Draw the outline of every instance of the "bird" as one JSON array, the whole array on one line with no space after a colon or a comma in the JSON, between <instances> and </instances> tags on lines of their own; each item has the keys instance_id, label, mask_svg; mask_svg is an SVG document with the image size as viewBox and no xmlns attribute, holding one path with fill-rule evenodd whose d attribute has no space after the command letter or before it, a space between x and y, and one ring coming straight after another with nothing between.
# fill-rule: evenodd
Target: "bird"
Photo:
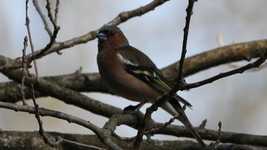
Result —
<instances>
[{"instance_id":1,"label":"bird","mask_svg":"<svg viewBox=\"0 0 267 150\"><path fill-rule=\"evenodd\" d=\"M120 28L114 25L105 25L100 28L96 34L96 38L98 39L98 46L97 61L99 72L102 78L112 93L125 98L133 101L140 102L139 106L145 103L154 103L162 96L167 94L172 89L170 84L168 80L162 75L160 71L150 58L145 54L141 51L130 45L129 42L124 34L120 29ZM179 95L175 94L169 97L159 106L173 116L175 116L178 120L184 124L184 125L201 145L205 147L205 144L197 131L193 127L187 116L184 111L184 107L181 106L180 102L189 107L193 106Z\"/></svg>"}]
</instances>

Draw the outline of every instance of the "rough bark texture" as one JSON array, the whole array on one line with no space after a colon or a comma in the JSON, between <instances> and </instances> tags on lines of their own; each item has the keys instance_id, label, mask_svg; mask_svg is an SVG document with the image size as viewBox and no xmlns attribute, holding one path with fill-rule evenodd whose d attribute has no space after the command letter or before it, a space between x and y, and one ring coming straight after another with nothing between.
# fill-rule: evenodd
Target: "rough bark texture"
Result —
<instances>
[{"instance_id":1,"label":"rough bark texture","mask_svg":"<svg viewBox=\"0 0 267 150\"><path fill-rule=\"evenodd\" d=\"M62 142L61 144L56 147L51 147L43 142L43 140L40 136L38 132L6 131L1 131L0 136L0 149L16 150L31 150L29 149L38 150L74 150L72 149L79 150L87 150L91 149L87 147L78 146L74 144L66 142ZM144 141L141 146L141 150L146 150L150 149L157 150L210 150L213 148L204 148L200 147L197 143L190 141L184 140L186 141L176 141L153 140L149 141ZM105 144L104 146L95 135L66 134L52 132L48 134L54 137L59 136L66 139L89 145L98 147L105 148ZM266 150L267 148L251 146L246 145L230 144L221 144L216 147L219 150ZM116 140L123 149L130 149L130 142L121 142L118 140ZM92 150L96 150L93 147Z\"/></svg>"}]
</instances>

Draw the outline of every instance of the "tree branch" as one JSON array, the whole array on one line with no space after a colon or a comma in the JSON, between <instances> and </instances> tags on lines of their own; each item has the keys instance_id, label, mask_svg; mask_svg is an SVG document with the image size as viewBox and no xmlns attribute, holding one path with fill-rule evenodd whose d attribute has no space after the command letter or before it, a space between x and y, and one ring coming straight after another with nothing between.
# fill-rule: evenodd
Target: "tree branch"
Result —
<instances>
[{"instance_id":1,"label":"tree branch","mask_svg":"<svg viewBox=\"0 0 267 150\"><path fill-rule=\"evenodd\" d=\"M221 73L212 77L208 78L204 80L193 83L186 83L180 87L181 89L179 90L186 90L199 87L204 85L207 84L211 83L217 80L231 76L240 73L238 74L242 73L247 70L258 67L265 62L266 58L266 56L263 56L256 61L252 63L250 63L246 65L236 69L226 72Z\"/></svg>"},{"instance_id":2,"label":"tree branch","mask_svg":"<svg viewBox=\"0 0 267 150\"><path fill-rule=\"evenodd\" d=\"M89 98L88 97L68 89L59 86L53 83L51 83L43 79L37 80L27 77L25 79L25 84L28 85L33 82L37 90L53 96L60 99L65 102L85 109L97 114L107 117L111 117L115 114L121 114L122 110L113 106L108 105ZM182 127L176 126L169 126L154 133L155 134L163 134L186 137L193 137L190 133ZM244 138L242 138L241 134L233 133L232 137L227 134L224 137L224 132L222 132L221 141L234 143L243 144ZM13 79L20 82L22 75L22 70L13 70L7 69L9 70L2 70L4 74ZM252 138L248 136L247 138L246 144L251 144L255 143L261 145L266 145L267 141L267 137L261 136L256 136L256 138ZM218 135L216 131L202 130L199 131L201 136L203 139L216 140ZM14 64L13 60L6 57L0 55L0 66L5 66L10 64ZM129 125L136 128L136 124L139 119L134 116L132 117L127 117L130 119L125 121L127 125ZM163 126L163 124L154 122L154 126ZM231 139L236 135L238 136L238 138ZM258 139L255 142L254 139ZM246 136L248 135L243 135Z\"/></svg>"},{"instance_id":3,"label":"tree branch","mask_svg":"<svg viewBox=\"0 0 267 150\"><path fill-rule=\"evenodd\" d=\"M180 59L178 69L179 67L178 72L177 81L180 82L183 78L183 67L185 66L183 66L187 51L187 43L189 31L190 24L192 13L193 15L193 9L194 3L198 0L188 0L188 5L186 9L187 14L186 17L185 25L184 30L183 41L182 46L182 50ZM176 92L175 89L174 91ZM179 86L179 83L178 84Z\"/></svg>"},{"instance_id":4,"label":"tree branch","mask_svg":"<svg viewBox=\"0 0 267 150\"><path fill-rule=\"evenodd\" d=\"M259 40L257 41L253 41L240 43L217 48L208 51L186 58L184 63L183 72L185 76L188 76L213 67L233 62L244 60L248 60L261 57L267 52L267 40ZM110 91L102 80L98 73L86 73L82 74L78 72L75 73L55 76L42 77L40 78L57 84L63 87L82 92L97 92L110 93ZM9 102L17 102L21 100L21 96L19 86L16 82L5 82L0 84L0 101ZM162 69L162 72L169 81L174 84L177 76L177 71L176 67L178 62L176 62ZM25 88L25 97L28 98L31 96L30 89ZM36 91L36 97L40 97L47 96L47 94ZM13 66L16 64L14 63L7 66L4 66L1 68L12 69L8 66Z\"/></svg>"},{"instance_id":5,"label":"tree branch","mask_svg":"<svg viewBox=\"0 0 267 150\"><path fill-rule=\"evenodd\" d=\"M52 37L52 32L49 26L49 23L41 9L39 4L38 0L32 0L33 5L35 8L41 19L44 26L44 28L50 37Z\"/></svg>"},{"instance_id":6,"label":"tree branch","mask_svg":"<svg viewBox=\"0 0 267 150\"><path fill-rule=\"evenodd\" d=\"M83 43L87 43L87 42L95 39L96 37L96 32L99 30L95 30L94 31L90 31L90 32L85 34L78 37L73 38L69 40L63 41L65 42L60 42L52 44L50 48L43 51L45 49L41 49L29 55L27 55L27 58L30 60L38 59L52 53L57 52L57 53L60 51ZM108 23L108 24L113 25L118 25L132 18L143 15L153 10L157 7L170 0L153 0L153 1L149 3L144 6L139 7L139 8L128 11L122 12L119 15L109 22Z\"/></svg>"},{"instance_id":7,"label":"tree branch","mask_svg":"<svg viewBox=\"0 0 267 150\"><path fill-rule=\"evenodd\" d=\"M122 150L120 147L111 140L110 141L111 137L109 134L106 134L105 129L102 129L96 126L90 122L71 115L61 112L47 109L43 108L38 108L38 111L39 115L46 116L54 117L60 119L68 121L70 123L74 123L78 125L82 126L94 132L97 136L105 145L114 150ZM1 102L0 103L0 108L4 108L16 111L25 112L32 113L30 114L35 114L36 112L36 107L29 106L25 105L18 105L9 103ZM45 138L51 142L51 140L45 134ZM54 144L53 142L53 146L56 146L55 142ZM44 140L46 144L47 144L47 141ZM40 135L43 137L44 139L44 135Z\"/></svg>"},{"instance_id":8,"label":"tree branch","mask_svg":"<svg viewBox=\"0 0 267 150\"><path fill-rule=\"evenodd\" d=\"M1 131L0 138L0 149L16 149L25 150L32 149L55 150L59 149L64 150L88 150L88 147L87 149L83 147L78 147L71 143L66 142L62 142L58 147L54 148L50 147L44 143L40 137L37 132L29 132L7 131ZM189 141L171 141L163 140L159 141L155 140L149 140L151 141L144 140L141 145L141 150L153 149L154 150L187 150L191 149L198 150L211 150L200 147L198 143L193 142ZM54 132L47 132L52 136L56 137L57 136L64 137L62 138L67 139L88 145L89 145L93 148L89 150L91 150L106 150L104 145L99 140L97 136L92 135L70 134ZM260 147L243 145L233 144L221 144L216 148L219 150L235 150L239 149L246 150L266 150L266 148ZM130 149L126 142L122 142L118 144L125 149ZM94 149L93 147L102 148L100 149Z\"/></svg>"},{"instance_id":9,"label":"tree branch","mask_svg":"<svg viewBox=\"0 0 267 150\"><path fill-rule=\"evenodd\" d=\"M203 71L213 67L233 62L235 62L243 60L249 61L254 58L258 58L264 55L267 51L267 38L262 40L250 41L246 42L238 43L212 49L201 53L190 57L185 60L184 65L183 72L184 76L187 76L192 75L201 71ZM163 68L162 71L165 77L171 81L174 82L178 74L177 69L177 62L179 65L179 61L174 63Z\"/></svg>"},{"instance_id":10,"label":"tree branch","mask_svg":"<svg viewBox=\"0 0 267 150\"><path fill-rule=\"evenodd\" d=\"M36 90L40 92L45 93L50 96L57 98L68 104L74 105L89 111L95 113L108 117L109 117L113 114L121 113L122 111L119 109L115 107L105 104L93 99L86 96L70 89L62 87L56 84L43 79L39 78L36 80L34 75L28 75L30 76L25 76L25 85L29 87L33 84ZM1 70L4 75L5 75L9 78L17 82L20 82L22 77L22 73L24 73L20 70L12 70L9 69L5 70ZM14 60L11 59L7 57L0 55L0 66L4 66L10 64L14 64Z\"/></svg>"}]
</instances>

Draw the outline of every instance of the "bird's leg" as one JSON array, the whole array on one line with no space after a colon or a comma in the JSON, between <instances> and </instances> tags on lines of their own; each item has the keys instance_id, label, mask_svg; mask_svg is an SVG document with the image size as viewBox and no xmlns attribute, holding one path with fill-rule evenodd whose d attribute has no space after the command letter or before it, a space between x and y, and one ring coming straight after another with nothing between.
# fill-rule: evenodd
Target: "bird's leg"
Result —
<instances>
[{"instance_id":1,"label":"bird's leg","mask_svg":"<svg viewBox=\"0 0 267 150\"><path fill-rule=\"evenodd\" d=\"M124 108L123 110L124 112L128 112L138 110L146 103L144 102L140 102L139 104L135 105L130 105Z\"/></svg>"}]
</instances>

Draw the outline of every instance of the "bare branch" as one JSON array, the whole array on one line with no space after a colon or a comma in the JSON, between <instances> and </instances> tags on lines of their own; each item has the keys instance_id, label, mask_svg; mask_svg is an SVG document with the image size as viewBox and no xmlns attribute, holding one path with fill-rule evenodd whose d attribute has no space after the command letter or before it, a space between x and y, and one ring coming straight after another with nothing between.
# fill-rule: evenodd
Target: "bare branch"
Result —
<instances>
[{"instance_id":1,"label":"bare branch","mask_svg":"<svg viewBox=\"0 0 267 150\"><path fill-rule=\"evenodd\" d=\"M56 146L57 144L57 142L51 142L53 141L49 139L46 134L44 129L43 124L41 119L40 114L39 106L36 101L34 89L34 85L32 83L31 85L32 95L32 99L34 106L34 111L35 117L38 123L39 129L39 133L43 138L45 142L46 143L50 145L51 146Z\"/></svg>"},{"instance_id":2,"label":"bare branch","mask_svg":"<svg viewBox=\"0 0 267 150\"><path fill-rule=\"evenodd\" d=\"M40 7L39 2L38 0L32 0L33 5L38 13L41 19L43 24L44 24L44 27L49 36L52 37L52 32L49 26L49 25L48 21L47 21L45 16L42 11Z\"/></svg>"},{"instance_id":3,"label":"bare branch","mask_svg":"<svg viewBox=\"0 0 267 150\"><path fill-rule=\"evenodd\" d=\"M125 22L130 19L136 17L141 16L153 10L157 7L163 4L168 1L170 0L153 0L153 1L145 5L135 9L123 12L122 12L117 16L109 22L108 23L108 24L113 25L118 25L124 22Z\"/></svg>"},{"instance_id":4,"label":"bare branch","mask_svg":"<svg viewBox=\"0 0 267 150\"><path fill-rule=\"evenodd\" d=\"M252 63L250 63L246 65L241 67L227 72L221 73L219 73L219 74L204 80L193 83L185 84L180 87L181 89L179 90L186 90L199 87L213 82L220 79L230 76L240 73L244 73L243 72L252 68L254 68L258 67L265 62L266 58L266 56L262 56L264 57L260 58L256 61Z\"/></svg>"},{"instance_id":5,"label":"bare branch","mask_svg":"<svg viewBox=\"0 0 267 150\"><path fill-rule=\"evenodd\" d=\"M177 79L178 83L182 81L183 77L183 66L187 51L187 42L189 30L190 23L191 17L193 13L193 10L194 2L198 1L196 0L188 0L188 5L186 11L187 12L185 24L184 31L183 42L182 46L182 50L180 59L179 64L178 75Z\"/></svg>"},{"instance_id":6,"label":"bare branch","mask_svg":"<svg viewBox=\"0 0 267 150\"><path fill-rule=\"evenodd\" d=\"M62 87L54 83L41 78L37 80L34 79L34 75L29 75L32 77L25 77L25 85L29 87L33 84L36 90L37 90L48 95L59 99L63 101L68 104L71 104L89 111L105 116L109 117L113 114L123 113L122 112L122 110L100 102L70 89ZM2 70L2 73L5 75L9 78L17 82L21 81L22 74L22 70ZM15 61L7 57L0 55L0 66L4 65L13 64L14 62Z\"/></svg>"},{"instance_id":7,"label":"bare branch","mask_svg":"<svg viewBox=\"0 0 267 150\"><path fill-rule=\"evenodd\" d=\"M40 91L60 99L65 102L85 109L97 114L108 117L110 117L115 114L123 113L121 109L111 106L89 98L86 96L77 93L73 91L51 83L41 78L37 81L30 78L25 78L25 84L35 83L36 89ZM244 134L228 132L222 132L221 137L221 142L228 142L240 144L262 145L262 146L266 145L267 141L266 137L262 136ZM181 137L192 137L191 133L186 130L182 127L169 125L168 127L161 129L157 131L153 132L153 134L163 134L176 136ZM198 131L203 139L212 140L216 140L218 135L217 131L203 129ZM3 70L3 73L16 81L20 81L22 76L22 72L17 70ZM0 55L0 66L14 63L13 61L6 57ZM130 119L126 121L127 125L134 127L138 120L136 117L127 117ZM154 123L155 126L162 126L164 124Z\"/></svg>"},{"instance_id":8,"label":"bare branch","mask_svg":"<svg viewBox=\"0 0 267 150\"><path fill-rule=\"evenodd\" d=\"M217 66L233 62L244 60L248 61L252 59L253 58L259 58L263 56L267 51L267 41L265 38L264 40L260 40L238 43L212 49L190 57L185 60L184 65L183 72L184 76L188 76L208 69ZM170 80L170 82L176 83L175 82L178 75L177 70L178 70L177 65L178 62L172 64L162 69L162 72L166 78Z\"/></svg>"},{"instance_id":9,"label":"bare branch","mask_svg":"<svg viewBox=\"0 0 267 150\"><path fill-rule=\"evenodd\" d=\"M60 119L65 120L70 123L74 123L89 129L93 131L95 133L100 137L103 137L99 134L103 134L101 133L101 129L96 126L88 121L80 119L80 118L73 116L72 115L57 111L44 108L39 108L39 111L40 115L44 116L48 116L53 117ZM27 112L33 114L35 114L35 107L30 106L26 105L18 105L9 103L1 102L0 103L0 107L3 108L12 110L16 111Z\"/></svg>"},{"instance_id":10,"label":"bare branch","mask_svg":"<svg viewBox=\"0 0 267 150\"><path fill-rule=\"evenodd\" d=\"M242 60L244 60L261 57L267 52L267 40L260 40L256 41L253 41L235 44L210 50L190 57L185 60L183 71L185 76L188 76L207 69L220 65ZM76 91L85 92L94 92L111 93L103 81L98 73L83 73L85 74L77 73L70 74L44 77L39 79L44 79L50 82L54 82L62 87L69 88ZM21 100L20 90L15 82L7 82L3 83L0 83L0 101L12 102L16 102ZM162 69L164 76L173 83L177 76L176 63L175 63ZM0 66L1 70L7 70L12 69L11 66L20 66L22 65L10 62L5 66ZM25 87L25 93L26 98L31 98L31 90ZM36 96L39 97L47 96L47 93L41 93L36 91Z\"/></svg>"},{"instance_id":11,"label":"bare branch","mask_svg":"<svg viewBox=\"0 0 267 150\"><path fill-rule=\"evenodd\" d=\"M57 148L52 148L46 145L38 135L36 132L8 131L1 131L0 138L0 149L20 149L20 150L39 149L41 146L43 149L56 150L74 150L72 149L79 150L85 150L85 147L77 147L70 143L64 142L60 143ZM161 141L150 139L152 140L144 140L141 146L140 150L146 150L150 149L159 150L193 150L191 149L198 150L211 150L209 149L200 147L197 143L191 141L185 140L182 141L178 140L159 140ZM105 145L100 142L98 137L94 135L74 134L61 133L55 132L49 132L49 134L55 137L59 136L65 139L70 139L87 145L99 147L104 149ZM216 147L220 150L241 150L239 149L246 150L266 150L266 147L260 147L244 145L232 144L221 144ZM126 142L120 142L120 146L126 149L132 149L128 145L130 144ZM96 150L95 148L91 150Z\"/></svg>"},{"instance_id":12,"label":"bare branch","mask_svg":"<svg viewBox=\"0 0 267 150\"><path fill-rule=\"evenodd\" d=\"M22 63L23 75L22 77L20 91L22 96L20 97L22 97L22 101L23 105L26 105L25 92L24 88L25 89L24 81L25 83L25 78L27 71L26 73L27 67L27 63L25 59L26 53L26 49L28 45L28 39L26 35L24 38L22 53Z\"/></svg>"},{"instance_id":13,"label":"bare branch","mask_svg":"<svg viewBox=\"0 0 267 150\"><path fill-rule=\"evenodd\" d=\"M46 3L47 15L54 28L58 27L57 26L54 20L55 20L52 14L52 12L50 0L46 0Z\"/></svg>"},{"instance_id":14,"label":"bare branch","mask_svg":"<svg viewBox=\"0 0 267 150\"><path fill-rule=\"evenodd\" d=\"M44 49L41 49L37 51L34 53L28 55L27 58L30 58L30 60L38 59L52 53L61 51L71 47L75 46L79 44L86 43L89 41L93 40L96 38L96 34L97 30L93 30L95 31L91 31L88 33L71 39L66 41L53 44L50 48L41 55L39 53ZM153 10L157 7L170 0L153 0L153 1L149 3L144 6L140 7L136 9L120 13L120 14L108 23L109 24L114 25L118 25L132 18L143 15Z\"/></svg>"},{"instance_id":15,"label":"bare branch","mask_svg":"<svg viewBox=\"0 0 267 150\"><path fill-rule=\"evenodd\" d=\"M58 14L59 10L60 0L56 0L56 4L55 11L54 20L55 24L57 24L58 18Z\"/></svg>"},{"instance_id":16,"label":"bare branch","mask_svg":"<svg viewBox=\"0 0 267 150\"><path fill-rule=\"evenodd\" d=\"M58 14L59 4L59 0L56 1L55 12L55 14L53 18L51 7L51 4L49 0L46 0L47 5L46 3L47 14L49 19L53 26L53 32L52 34L50 30L51 35L50 33L49 36L50 34L50 40L48 44L41 50L43 51L40 51L36 57L42 56L45 52L51 48L51 47L56 41L57 36L60 29L59 25L58 27L56 23L56 22ZM36 8L38 8L38 2L35 2ZM41 19L43 14L41 12L41 10L39 10L41 14ZM30 61L32 61L32 58L30 58ZM38 9L37 10L38 12Z\"/></svg>"},{"instance_id":17,"label":"bare branch","mask_svg":"<svg viewBox=\"0 0 267 150\"><path fill-rule=\"evenodd\" d=\"M49 140L47 136L45 135L45 131L44 131L42 122L39 111L39 107L36 101L35 96L34 89L34 85L31 83L32 98L32 99L34 106L35 112L35 116L39 126L39 132L40 134L43 138L45 142L51 146L55 146L55 144ZM29 39L31 50L32 54L34 51L34 46L32 40L30 29L30 21L28 15L28 6L29 0L26 0L26 24L27 32ZM25 63L25 58L26 48L23 50L22 63L23 68L22 81L21 79L23 87L24 86L25 78L29 75L30 75L27 65L26 61ZM38 73L36 61L34 59L33 64L34 62L34 68L36 76L36 81L38 78ZM27 45L27 41L25 37L24 44L24 45ZM25 47L27 46L23 46ZM25 98L24 96L23 98ZM24 102L25 104L25 101Z\"/></svg>"},{"instance_id":18,"label":"bare branch","mask_svg":"<svg viewBox=\"0 0 267 150\"><path fill-rule=\"evenodd\" d=\"M81 126L91 130L92 131L103 141L106 145L115 150L122 150L119 146L110 140L110 137L106 135L104 131L88 121L82 119L65 113L57 111L51 110L44 108L38 108L39 114L43 116L47 116L54 117L56 118L65 120L69 122L70 123L74 123ZM18 105L9 103L1 102L0 103L0 108L4 108L16 111L26 112L34 114L36 114L36 107L34 107L26 105Z\"/></svg>"},{"instance_id":19,"label":"bare branch","mask_svg":"<svg viewBox=\"0 0 267 150\"><path fill-rule=\"evenodd\" d=\"M30 25L30 20L28 14L28 6L29 0L26 0L26 7L25 5L26 9L26 16L25 23L27 31L27 35L29 40L31 51L33 54L34 52L34 47L31 34ZM38 70L36 61L35 60L33 61L35 73L37 78L38 78Z\"/></svg>"},{"instance_id":20,"label":"bare branch","mask_svg":"<svg viewBox=\"0 0 267 150\"><path fill-rule=\"evenodd\" d=\"M135 140L134 145L137 148L139 148L143 139L143 135L145 134L147 129L146 129L148 126L150 122L151 124L152 119L151 116L153 112L157 111L157 110L166 100L169 95L169 93L167 93L163 95L158 98L151 106L146 109L145 115L140 124L142 124L139 127L137 135ZM165 125L164 123L163 127Z\"/></svg>"}]
</instances>

